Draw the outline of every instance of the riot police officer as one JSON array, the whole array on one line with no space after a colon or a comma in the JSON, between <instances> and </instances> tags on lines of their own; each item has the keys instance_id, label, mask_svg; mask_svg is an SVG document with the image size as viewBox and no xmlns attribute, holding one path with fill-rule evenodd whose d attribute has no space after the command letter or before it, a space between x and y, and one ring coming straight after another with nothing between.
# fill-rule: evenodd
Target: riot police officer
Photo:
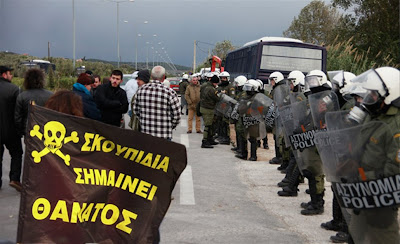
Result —
<instances>
[{"instance_id":1,"label":"riot police officer","mask_svg":"<svg viewBox=\"0 0 400 244\"><path fill-rule=\"evenodd\" d=\"M216 129L218 136L218 142L221 144L225 145L229 145L230 143L229 128L229 119L226 118L220 114L217 114L216 119ZM235 87L229 82L230 76L229 72L224 71L219 74L220 83L218 85L217 89L218 93L228 95L228 96L233 98L235 95Z\"/></svg>"},{"instance_id":2,"label":"riot police officer","mask_svg":"<svg viewBox=\"0 0 400 244\"><path fill-rule=\"evenodd\" d=\"M214 109L216 105L219 100L218 93L215 87L216 87L219 82L219 77L215 75L210 78L210 80L203 84L200 89L200 111L202 115L204 123L205 128L204 128L202 144L201 145L202 148L211 148L218 143L214 141L213 136Z\"/></svg>"}]
</instances>

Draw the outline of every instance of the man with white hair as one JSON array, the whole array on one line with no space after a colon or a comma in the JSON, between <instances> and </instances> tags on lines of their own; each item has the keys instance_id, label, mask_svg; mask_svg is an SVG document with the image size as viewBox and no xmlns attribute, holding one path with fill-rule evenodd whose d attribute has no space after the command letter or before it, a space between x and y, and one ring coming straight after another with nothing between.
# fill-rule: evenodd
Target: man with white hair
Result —
<instances>
[{"instance_id":1,"label":"man with white hair","mask_svg":"<svg viewBox=\"0 0 400 244\"><path fill-rule=\"evenodd\" d=\"M161 66L155 66L151 72L152 81L140 87L137 92L133 107L133 111L138 118L140 123L140 130L141 132L165 139L172 140L172 130L176 128L180 121L181 116L180 113L180 102L176 93L169 87L164 86L163 82L165 78L165 68Z\"/></svg>"}]
</instances>

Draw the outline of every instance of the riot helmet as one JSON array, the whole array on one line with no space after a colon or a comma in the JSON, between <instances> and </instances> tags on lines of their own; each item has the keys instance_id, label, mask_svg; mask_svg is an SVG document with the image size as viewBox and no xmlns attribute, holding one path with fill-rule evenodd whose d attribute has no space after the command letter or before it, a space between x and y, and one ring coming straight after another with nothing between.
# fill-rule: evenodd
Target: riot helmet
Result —
<instances>
[{"instance_id":1,"label":"riot helmet","mask_svg":"<svg viewBox=\"0 0 400 244\"><path fill-rule=\"evenodd\" d=\"M305 78L305 90L310 89L310 91L314 94L323 91L328 90L332 89L331 88L328 83L327 77L326 77L325 73L320 70L313 70L308 73Z\"/></svg>"},{"instance_id":2,"label":"riot helmet","mask_svg":"<svg viewBox=\"0 0 400 244\"><path fill-rule=\"evenodd\" d=\"M268 79L270 84L273 86L276 86L280 81L284 80L284 77L282 73L278 71L271 73Z\"/></svg>"},{"instance_id":3,"label":"riot helmet","mask_svg":"<svg viewBox=\"0 0 400 244\"><path fill-rule=\"evenodd\" d=\"M241 75L237 77L234 79L235 84L237 87L241 87L244 86L245 82L246 84L247 78L245 76Z\"/></svg>"},{"instance_id":4,"label":"riot helmet","mask_svg":"<svg viewBox=\"0 0 400 244\"><path fill-rule=\"evenodd\" d=\"M305 76L302 72L298 70L293 70L295 71L290 72L287 78L288 81L289 79L291 86L291 90L294 92L300 92L304 90L304 82Z\"/></svg>"}]
</instances>

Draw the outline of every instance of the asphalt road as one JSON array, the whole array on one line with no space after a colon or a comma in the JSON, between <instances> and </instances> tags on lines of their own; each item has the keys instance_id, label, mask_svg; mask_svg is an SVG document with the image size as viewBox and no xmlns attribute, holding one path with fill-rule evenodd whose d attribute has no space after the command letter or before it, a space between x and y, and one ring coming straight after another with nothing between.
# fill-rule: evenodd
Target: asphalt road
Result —
<instances>
[{"instance_id":1,"label":"asphalt road","mask_svg":"<svg viewBox=\"0 0 400 244\"><path fill-rule=\"evenodd\" d=\"M305 194L306 184L300 185L299 197L279 198L276 193L280 189L276 185L284 176L276 170L277 165L271 165L267 162L274 156L273 149L267 150L259 148L257 152L258 158L257 162L245 161L235 158L228 145L218 145L213 149L200 149L202 134L186 134L187 129L186 120L187 116L183 116L181 124L174 133L173 141L186 145L188 156L188 166L181 176L173 192L174 199L161 225L161 243L171 244L182 243L228 243L232 244L257 243L329 243L329 237L335 233L321 229L319 224L331 219L331 204L332 194L329 183L326 183L325 206L325 213L318 216L301 216L299 203L310 200L309 195ZM0 192L0 244L7 243L15 243L17 229L19 205L19 193L12 188L8 186L8 178L10 157L6 151L3 161L3 186ZM269 146L273 148L272 136L270 135Z\"/></svg>"}]
</instances>

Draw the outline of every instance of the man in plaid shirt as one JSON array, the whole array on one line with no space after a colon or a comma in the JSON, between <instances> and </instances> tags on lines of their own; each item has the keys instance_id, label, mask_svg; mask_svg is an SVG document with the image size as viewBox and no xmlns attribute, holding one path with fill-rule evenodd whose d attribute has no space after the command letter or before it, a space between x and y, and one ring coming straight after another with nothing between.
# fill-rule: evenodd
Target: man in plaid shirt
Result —
<instances>
[{"instance_id":1,"label":"man in plaid shirt","mask_svg":"<svg viewBox=\"0 0 400 244\"><path fill-rule=\"evenodd\" d=\"M162 83L165 78L165 68L161 66L155 66L151 73L152 81L140 87L137 92L133 108L135 114L139 119L141 132L170 140L172 139L172 130L176 128L180 121L181 116L180 113L180 102L176 93L169 87L165 87Z\"/></svg>"}]
</instances>

